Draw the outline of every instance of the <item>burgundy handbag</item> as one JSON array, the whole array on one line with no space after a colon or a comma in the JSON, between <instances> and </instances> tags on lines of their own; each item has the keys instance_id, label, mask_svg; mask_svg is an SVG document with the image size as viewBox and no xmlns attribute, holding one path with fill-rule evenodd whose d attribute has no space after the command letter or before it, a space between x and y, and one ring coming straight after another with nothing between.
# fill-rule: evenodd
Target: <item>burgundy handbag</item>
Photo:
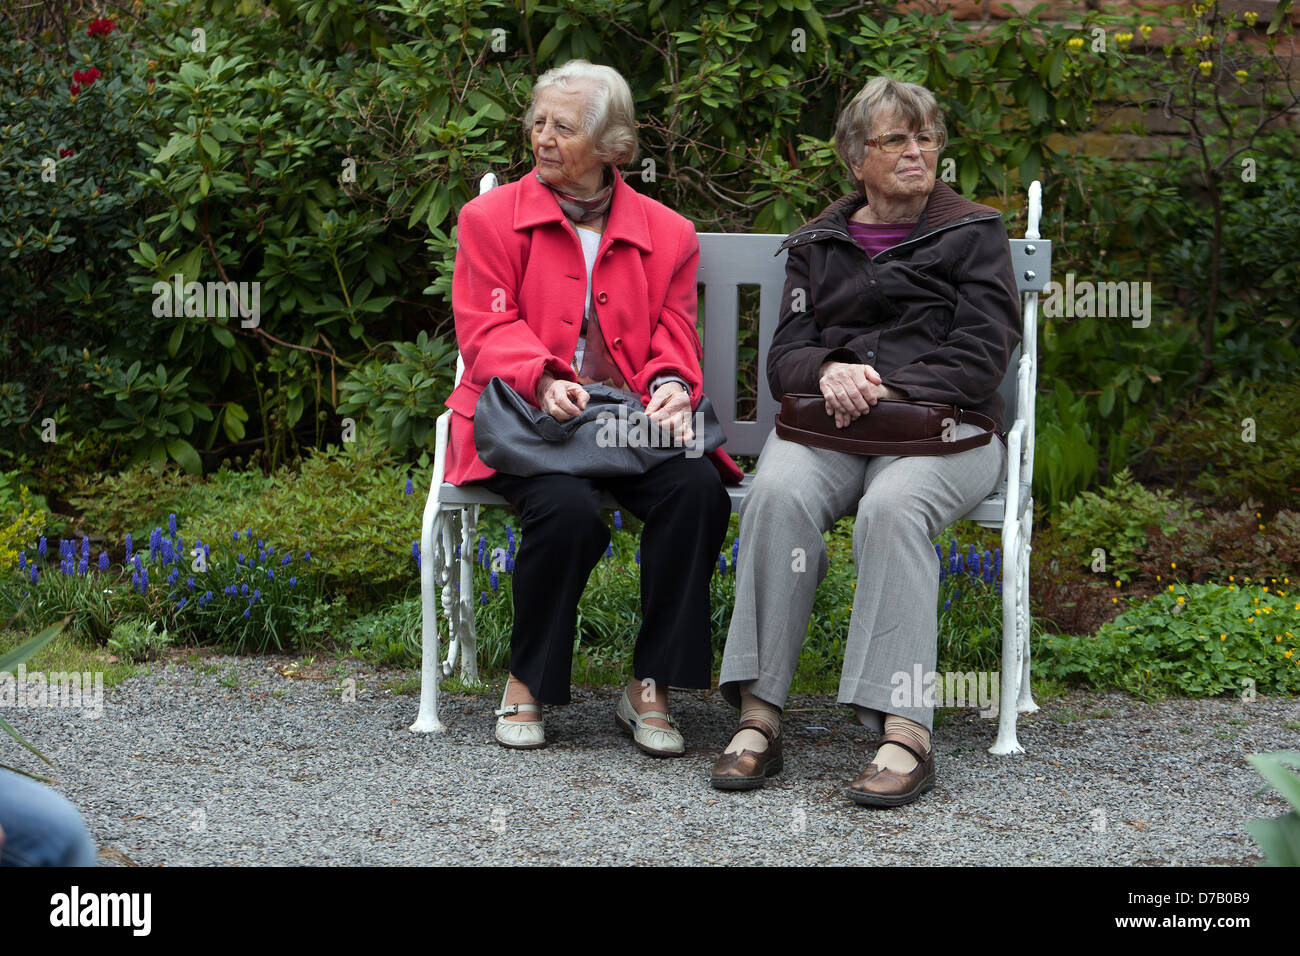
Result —
<instances>
[{"instance_id":1,"label":"burgundy handbag","mask_svg":"<svg viewBox=\"0 0 1300 956\"><path fill-rule=\"evenodd\" d=\"M996 421L985 415L960 409L956 406L929 402L880 399L868 412L842 428L836 428L834 417L826 414L824 397L820 394L787 393L782 398L781 410L775 421L776 433L783 439L830 450L861 455L886 455L931 456L952 454L987 444L996 432ZM956 425L965 423L974 424L984 429L981 434L959 439L955 437Z\"/></svg>"}]
</instances>

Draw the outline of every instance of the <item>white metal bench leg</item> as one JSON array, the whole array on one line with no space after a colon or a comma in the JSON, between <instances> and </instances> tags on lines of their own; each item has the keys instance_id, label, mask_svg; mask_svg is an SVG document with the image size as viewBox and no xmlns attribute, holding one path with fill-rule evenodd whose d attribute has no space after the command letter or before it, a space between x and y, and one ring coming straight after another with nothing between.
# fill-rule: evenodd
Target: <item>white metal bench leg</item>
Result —
<instances>
[{"instance_id":1,"label":"white metal bench leg","mask_svg":"<svg viewBox=\"0 0 1300 956\"><path fill-rule=\"evenodd\" d=\"M462 681L468 685L479 684L477 657L475 619L475 600L473 580L473 544L476 532L479 506L475 505L461 509L460 515L461 535L461 557L459 565L460 592L456 615L461 657L460 662L460 673ZM446 672L450 674L451 669L450 662Z\"/></svg>"},{"instance_id":2,"label":"white metal bench leg","mask_svg":"<svg viewBox=\"0 0 1300 956\"><path fill-rule=\"evenodd\" d=\"M1020 626L1018 637L1020 643L1023 666L1019 694L1015 709L1019 713L1031 713L1040 709L1032 699L1030 678L1031 662L1030 617L1029 596L1030 558L1032 535L1032 500L1026 505L1022 521L1020 567L1022 584L1018 591L1017 621Z\"/></svg>"},{"instance_id":3,"label":"white metal bench leg","mask_svg":"<svg viewBox=\"0 0 1300 956\"><path fill-rule=\"evenodd\" d=\"M444 476L446 437L450 413L446 413L437 420L437 447L429 497L426 501L422 522L420 550L421 562L422 637L420 705L416 720L409 728L412 732L445 732L445 727L438 718L437 697L441 671L438 660L438 579L446 576L446 564L442 547L446 517L441 513L440 491Z\"/></svg>"},{"instance_id":4,"label":"white metal bench leg","mask_svg":"<svg viewBox=\"0 0 1300 956\"><path fill-rule=\"evenodd\" d=\"M1023 525L1019 497L1020 486L1018 480L1024 425L1018 422L1007 435L1008 471L1012 478L1007 482L1002 544L1003 647L998 735L989 753L1004 755L1024 752L1017 739L1016 732L1017 703L1020 698L1024 664L1021 639L1023 612L1027 628L1027 577L1022 571L1022 537L1028 529Z\"/></svg>"},{"instance_id":5,"label":"white metal bench leg","mask_svg":"<svg viewBox=\"0 0 1300 956\"><path fill-rule=\"evenodd\" d=\"M438 625L438 589L436 578L446 573L439 567L442 563L441 541L435 543L434 528L441 538L445 517L436 515L422 533L421 546L422 637L421 692L419 712L415 721L409 728L414 732L444 732L446 728L438 718L437 698L441 669L438 659L439 648Z\"/></svg>"},{"instance_id":6,"label":"white metal bench leg","mask_svg":"<svg viewBox=\"0 0 1300 956\"><path fill-rule=\"evenodd\" d=\"M451 674L462 649L461 637L463 632L460 620L462 613L462 602L455 592L459 583L458 572L462 562L456 557L457 544L461 536L462 514L458 509L444 512L440 539L441 559L438 582L441 589L443 609L448 618L449 639L446 659L439 664L438 680Z\"/></svg>"}]
</instances>

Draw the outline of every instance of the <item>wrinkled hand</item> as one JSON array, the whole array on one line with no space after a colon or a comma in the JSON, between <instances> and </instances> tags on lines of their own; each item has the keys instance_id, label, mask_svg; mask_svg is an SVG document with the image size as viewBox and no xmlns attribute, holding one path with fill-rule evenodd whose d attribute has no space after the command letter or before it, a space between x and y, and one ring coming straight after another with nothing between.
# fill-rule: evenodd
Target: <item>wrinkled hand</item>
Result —
<instances>
[{"instance_id":1,"label":"wrinkled hand","mask_svg":"<svg viewBox=\"0 0 1300 956\"><path fill-rule=\"evenodd\" d=\"M825 400L827 414L834 417L837 428L843 428L859 417L869 413L870 407L882 398L897 399L903 396L882 383L881 378L874 368L868 365L831 361L822 365L819 387Z\"/></svg>"},{"instance_id":2,"label":"wrinkled hand","mask_svg":"<svg viewBox=\"0 0 1300 956\"><path fill-rule=\"evenodd\" d=\"M539 381L536 394L538 407L557 421L562 422L577 417L586 406L590 396L580 384L563 379L558 379L549 372L544 372Z\"/></svg>"},{"instance_id":3,"label":"wrinkled hand","mask_svg":"<svg viewBox=\"0 0 1300 956\"><path fill-rule=\"evenodd\" d=\"M646 410L647 416L662 428L666 428L671 435L686 443L693 440L691 403L688 393L678 382L666 382L655 391Z\"/></svg>"}]
</instances>

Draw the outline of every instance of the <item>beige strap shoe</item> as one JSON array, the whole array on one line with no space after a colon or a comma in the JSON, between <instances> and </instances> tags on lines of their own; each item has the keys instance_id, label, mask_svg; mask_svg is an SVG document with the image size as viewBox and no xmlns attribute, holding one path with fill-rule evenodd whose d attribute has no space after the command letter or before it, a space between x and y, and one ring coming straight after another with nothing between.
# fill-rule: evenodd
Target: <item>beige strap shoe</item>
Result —
<instances>
[{"instance_id":1,"label":"beige strap shoe","mask_svg":"<svg viewBox=\"0 0 1300 956\"><path fill-rule=\"evenodd\" d=\"M504 717L521 713L542 713L538 704L504 704L510 681L508 679L503 693L502 706L494 711L498 718L494 735L498 742L509 749L536 749L546 746L543 723L540 719L535 721L508 721Z\"/></svg>"},{"instance_id":2,"label":"beige strap shoe","mask_svg":"<svg viewBox=\"0 0 1300 956\"><path fill-rule=\"evenodd\" d=\"M616 723L620 729L631 735L636 746L644 752L653 756L666 757L681 756L685 752L684 737L677 731L675 722L667 714L657 711L637 712L624 691L620 693L615 715ZM670 724L670 729L649 725L644 722L648 718L658 718Z\"/></svg>"}]
</instances>

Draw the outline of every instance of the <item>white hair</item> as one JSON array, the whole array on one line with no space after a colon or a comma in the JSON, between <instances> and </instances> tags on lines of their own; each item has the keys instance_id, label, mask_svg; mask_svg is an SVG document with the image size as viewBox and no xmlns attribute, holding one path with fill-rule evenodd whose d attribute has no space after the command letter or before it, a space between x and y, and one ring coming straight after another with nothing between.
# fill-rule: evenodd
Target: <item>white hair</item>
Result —
<instances>
[{"instance_id":1,"label":"white hair","mask_svg":"<svg viewBox=\"0 0 1300 956\"><path fill-rule=\"evenodd\" d=\"M611 67L593 64L584 59L575 59L545 72L534 85L530 105L524 117L525 131L531 129L539 91L554 85L568 90L585 85L591 89L582 112L583 127L593 142L593 151L602 160L619 166L635 160L638 150L634 106L631 90L625 79Z\"/></svg>"}]
</instances>

